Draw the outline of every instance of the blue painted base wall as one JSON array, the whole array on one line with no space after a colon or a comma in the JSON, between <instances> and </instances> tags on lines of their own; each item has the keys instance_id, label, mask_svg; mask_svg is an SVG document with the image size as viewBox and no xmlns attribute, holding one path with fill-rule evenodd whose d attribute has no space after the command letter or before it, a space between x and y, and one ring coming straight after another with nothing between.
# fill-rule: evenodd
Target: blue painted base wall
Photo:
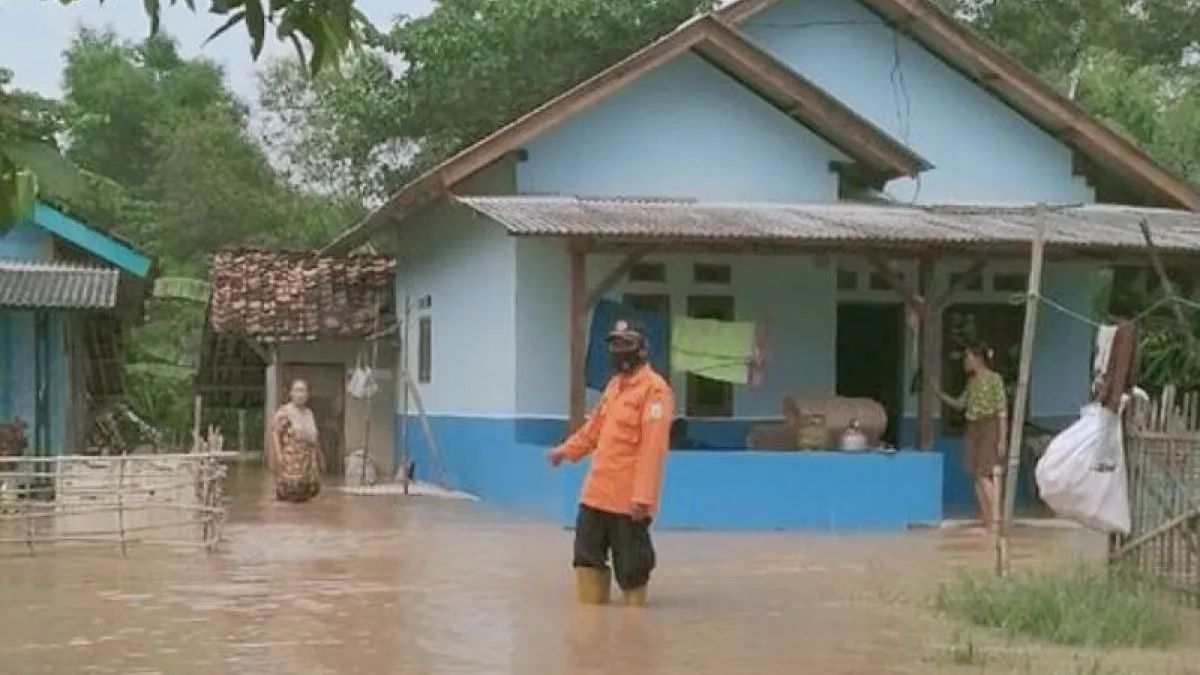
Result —
<instances>
[{"instance_id":1,"label":"blue painted base wall","mask_svg":"<svg viewBox=\"0 0 1200 675\"><path fill-rule=\"evenodd\" d=\"M940 453L900 452L894 454L819 452L763 452L733 449L725 451L673 451L669 457L657 527L727 530L765 530L778 529L836 531L898 530L912 524L942 519L943 458ZM449 483L502 508L568 525L574 522L577 496L586 470L586 463L554 470L547 466L544 453L563 436L565 424L558 420L493 419L444 416L428 420L442 452L440 461L430 450L415 418L408 419L406 434L418 479Z\"/></svg>"}]
</instances>

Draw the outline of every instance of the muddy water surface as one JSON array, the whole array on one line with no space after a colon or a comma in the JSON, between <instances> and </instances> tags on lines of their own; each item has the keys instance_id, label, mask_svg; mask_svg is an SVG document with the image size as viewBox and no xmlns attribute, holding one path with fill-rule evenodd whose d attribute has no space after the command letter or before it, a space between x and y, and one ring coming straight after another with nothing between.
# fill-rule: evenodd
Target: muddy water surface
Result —
<instances>
[{"instance_id":1,"label":"muddy water surface","mask_svg":"<svg viewBox=\"0 0 1200 675\"><path fill-rule=\"evenodd\" d=\"M960 569L986 569L991 559L990 540L968 532L927 531L896 535L833 536L659 532L660 571L652 585L652 607L640 612L617 608L579 608L573 603L569 562L571 534L559 528L499 515L477 504L427 498L351 497L330 489L312 504L291 505L274 502L261 474L242 469L231 478L232 507L224 544L215 554L183 553L148 547L133 548L126 557L105 548L62 549L33 555L0 550L0 670L6 673L586 673L887 673L982 672L940 660L937 644L950 640L948 627L927 610L930 590ZM1018 566L1095 553L1102 543L1081 534L1039 529L1021 531L1015 550Z\"/></svg>"}]
</instances>

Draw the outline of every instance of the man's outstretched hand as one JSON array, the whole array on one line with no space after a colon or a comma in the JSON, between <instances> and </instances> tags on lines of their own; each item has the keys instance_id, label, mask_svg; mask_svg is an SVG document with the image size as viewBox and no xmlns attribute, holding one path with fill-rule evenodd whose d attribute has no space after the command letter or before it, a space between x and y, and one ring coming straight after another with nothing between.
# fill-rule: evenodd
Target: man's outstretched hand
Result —
<instances>
[{"instance_id":1,"label":"man's outstretched hand","mask_svg":"<svg viewBox=\"0 0 1200 675\"><path fill-rule=\"evenodd\" d=\"M566 457L565 452L559 448L554 448L547 453L547 460L551 467L558 467Z\"/></svg>"}]
</instances>

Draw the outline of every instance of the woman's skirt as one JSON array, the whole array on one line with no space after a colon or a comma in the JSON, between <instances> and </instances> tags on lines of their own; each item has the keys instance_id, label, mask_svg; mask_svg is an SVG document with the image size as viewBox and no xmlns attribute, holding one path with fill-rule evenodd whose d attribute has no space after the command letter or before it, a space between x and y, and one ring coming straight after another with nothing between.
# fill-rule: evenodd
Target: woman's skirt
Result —
<instances>
[{"instance_id":1,"label":"woman's skirt","mask_svg":"<svg viewBox=\"0 0 1200 675\"><path fill-rule=\"evenodd\" d=\"M313 443L294 440L280 449L279 464L276 469L276 494L278 500L302 502L315 497L320 491L321 486L316 454L318 450Z\"/></svg>"},{"instance_id":2,"label":"woman's skirt","mask_svg":"<svg viewBox=\"0 0 1200 675\"><path fill-rule=\"evenodd\" d=\"M991 417L967 422L965 436L965 467L968 474L973 477L992 477L993 469L1000 464L1002 456L999 446L1001 435L1001 421L999 417Z\"/></svg>"}]
</instances>

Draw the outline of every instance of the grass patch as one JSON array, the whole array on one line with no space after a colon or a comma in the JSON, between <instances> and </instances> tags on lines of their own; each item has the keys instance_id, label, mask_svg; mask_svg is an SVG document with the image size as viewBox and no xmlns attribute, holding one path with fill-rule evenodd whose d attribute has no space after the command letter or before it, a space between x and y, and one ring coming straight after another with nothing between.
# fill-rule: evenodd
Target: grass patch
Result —
<instances>
[{"instance_id":1,"label":"grass patch","mask_svg":"<svg viewBox=\"0 0 1200 675\"><path fill-rule=\"evenodd\" d=\"M941 587L936 602L938 609L950 615L980 626L1001 629L1013 635L1024 635L1060 645L1099 647L1164 647L1173 644L1180 637L1181 625L1177 611L1166 605L1148 588L1129 579L1110 577L1105 571L1084 568L1063 572L1046 572L1000 579L992 577L966 577Z\"/></svg>"}]
</instances>

